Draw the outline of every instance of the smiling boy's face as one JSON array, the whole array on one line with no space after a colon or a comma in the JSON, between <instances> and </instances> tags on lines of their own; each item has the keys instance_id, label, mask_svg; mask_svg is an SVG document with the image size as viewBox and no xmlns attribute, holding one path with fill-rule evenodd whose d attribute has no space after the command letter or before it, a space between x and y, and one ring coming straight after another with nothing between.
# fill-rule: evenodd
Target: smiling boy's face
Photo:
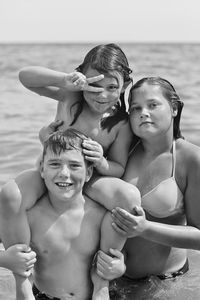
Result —
<instances>
[{"instance_id":1,"label":"smiling boy's face","mask_svg":"<svg viewBox=\"0 0 200 300\"><path fill-rule=\"evenodd\" d=\"M82 189L85 182L89 180L92 174L92 167L87 166L87 164L81 151L74 149L67 150L58 154L53 153L48 147L42 163L41 171L41 175L44 180L48 190L50 194L54 197L64 200L74 197L82 193Z\"/></svg>"}]
</instances>

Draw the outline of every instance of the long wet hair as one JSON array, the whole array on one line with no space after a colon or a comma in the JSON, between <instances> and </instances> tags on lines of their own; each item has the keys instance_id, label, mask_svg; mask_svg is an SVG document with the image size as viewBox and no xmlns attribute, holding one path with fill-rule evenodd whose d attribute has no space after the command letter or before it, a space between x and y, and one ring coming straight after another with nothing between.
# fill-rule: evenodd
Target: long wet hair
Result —
<instances>
[{"instance_id":1,"label":"long wet hair","mask_svg":"<svg viewBox=\"0 0 200 300\"><path fill-rule=\"evenodd\" d=\"M83 63L76 68L77 72L81 72L84 74L87 70L90 67L96 70L100 73L107 75L112 75L112 71L116 71L123 76L124 84L127 84L133 81L130 75L132 71L129 67L128 61L123 51L118 45L114 44L107 44L105 45L99 45L90 50L85 57ZM101 128L110 131L119 121L128 119L128 113L126 112L126 108L124 96L124 93L121 93L119 102L115 106L113 111L113 115L105 118L102 118L101 123ZM79 101L73 104L71 108L75 105L77 105L77 109L75 113L74 118L70 126L72 126L76 121L81 113L83 109L84 99L83 94L82 97L83 101Z\"/></svg>"},{"instance_id":2,"label":"long wet hair","mask_svg":"<svg viewBox=\"0 0 200 300\"><path fill-rule=\"evenodd\" d=\"M56 155L59 155L64 152L68 150L76 150L81 152L82 153L83 148L82 143L83 145L83 141L88 139L88 137L79 131L73 128L69 128L63 131L57 131L50 135L48 139L44 142L43 153L43 159L46 154L47 150L48 149ZM87 161L87 165L91 165L91 162Z\"/></svg>"},{"instance_id":3,"label":"long wet hair","mask_svg":"<svg viewBox=\"0 0 200 300\"><path fill-rule=\"evenodd\" d=\"M163 95L172 107L176 107L177 109L177 114L174 118L174 122L173 133L174 139L183 138L184 138L181 132L180 126L180 122L181 114L184 104L180 99L175 89L171 83L167 80L160 77L146 77L138 81L131 87L129 97L129 107L131 103L133 98L134 98L133 91L140 87L145 83L149 84L150 85L155 85L159 86L161 90Z\"/></svg>"}]
</instances>

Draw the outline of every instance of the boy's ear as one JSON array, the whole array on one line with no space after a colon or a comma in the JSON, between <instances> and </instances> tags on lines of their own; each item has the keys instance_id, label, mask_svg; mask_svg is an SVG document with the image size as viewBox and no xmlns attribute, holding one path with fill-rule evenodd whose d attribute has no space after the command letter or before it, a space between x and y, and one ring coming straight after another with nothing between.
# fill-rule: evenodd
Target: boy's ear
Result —
<instances>
[{"instance_id":1,"label":"boy's ear","mask_svg":"<svg viewBox=\"0 0 200 300\"><path fill-rule=\"evenodd\" d=\"M91 165L87 167L86 170L86 175L85 182L88 182L92 176L93 172L93 165Z\"/></svg>"},{"instance_id":2,"label":"boy's ear","mask_svg":"<svg viewBox=\"0 0 200 300\"><path fill-rule=\"evenodd\" d=\"M44 165L43 160L41 160L39 166L39 171L41 175L41 176L44 180L44 173L43 168L44 170Z\"/></svg>"}]
</instances>

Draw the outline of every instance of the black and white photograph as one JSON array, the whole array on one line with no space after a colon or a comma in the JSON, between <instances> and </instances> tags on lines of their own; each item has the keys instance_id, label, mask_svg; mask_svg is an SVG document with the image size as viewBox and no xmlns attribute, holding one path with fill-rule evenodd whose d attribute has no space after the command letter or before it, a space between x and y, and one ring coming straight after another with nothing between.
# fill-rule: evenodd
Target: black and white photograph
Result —
<instances>
[{"instance_id":1,"label":"black and white photograph","mask_svg":"<svg viewBox=\"0 0 200 300\"><path fill-rule=\"evenodd\" d=\"M0 237L0 300L200 300L200 88L200 4L198 0L124 0L75 0L0 0Z\"/></svg>"}]
</instances>

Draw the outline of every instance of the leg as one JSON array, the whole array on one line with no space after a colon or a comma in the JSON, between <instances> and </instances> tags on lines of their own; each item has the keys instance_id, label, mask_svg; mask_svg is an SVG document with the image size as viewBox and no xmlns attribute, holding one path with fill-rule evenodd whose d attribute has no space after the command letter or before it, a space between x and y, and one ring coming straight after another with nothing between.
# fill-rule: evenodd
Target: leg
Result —
<instances>
[{"instance_id":1,"label":"leg","mask_svg":"<svg viewBox=\"0 0 200 300\"><path fill-rule=\"evenodd\" d=\"M86 187L86 194L94 200L101 204L109 210L106 214L103 220L101 230L101 237L100 246L101 250L108 254L110 248L121 250L125 243L126 239L115 231L112 226L112 219L110 211L116 207L120 207L127 210L127 211L131 212L135 206L141 204L141 199L139 190L134 186L125 182L121 179L108 177L100 177L92 180ZM94 289L93 295L94 295L94 299L105 299L98 296L108 291L109 286L108 281L101 278L97 275L94 282L93 279Z\"/></svg>"},{"instance_id":2,"label":"leg","mask_svg":"<svg viewBox=\"0 0 200 300\"><path fill-rule=\"evenodd\" d=\"M113 229L112 224L112 218L110 212L113 208L118 207L122 208L128 211L128 212L132 212L134 207L137 205L140 206L141 204L141 198L139 190L135 186L124 181L120 179L112 177L99 177L97 178L92 178L84 190L84 191L88 196L102 205L108 210L104 218L102 225L101 233L102 237L101 242L101 248L104 252L109 253L110 248L122 250L123 246L125 242L125 238L120 235Z\"/></svg>"},{"instance_id":3,"label":"leg","mask_svg":"<svg viewBox=\"0 0 200 300\"><path fill-rule=\"evenodd\" d=\"M30 170L25 172L24 172L17 177L16 180L12 180L5 185L2 189L0 196L0 220L1 238L5 248L7 248L12 245L21 243L29 245L30 241L30 230L26 214L26 210L33 206L37 199L43 194L45 190L43 182L40 176L39 171L35 170ZM32 299L29 291L31 286L28 279L14 273L14 276L16 281L17 299ZM21 295L26 295L24 297Z\"/></svg>"}]
</instances>

